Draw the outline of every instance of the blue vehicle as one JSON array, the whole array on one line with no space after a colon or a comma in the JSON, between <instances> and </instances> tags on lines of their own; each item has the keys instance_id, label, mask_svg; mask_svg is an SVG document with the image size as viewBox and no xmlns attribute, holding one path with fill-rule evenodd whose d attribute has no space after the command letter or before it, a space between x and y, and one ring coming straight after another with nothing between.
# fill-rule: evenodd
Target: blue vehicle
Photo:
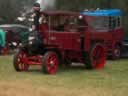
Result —
<instances>
[{"instance_id":1,"label":"blue vehicle","mask_svg":"<svg viewBox=\"0 0 128 96\"><path fill-rule=\"evenodd\" d=\"M90 11L86 11L80 13L82 14L92 16L122 16L122 11L118 9L110 9L106 10L100 10Z\"/></svg>"}]
</instances>

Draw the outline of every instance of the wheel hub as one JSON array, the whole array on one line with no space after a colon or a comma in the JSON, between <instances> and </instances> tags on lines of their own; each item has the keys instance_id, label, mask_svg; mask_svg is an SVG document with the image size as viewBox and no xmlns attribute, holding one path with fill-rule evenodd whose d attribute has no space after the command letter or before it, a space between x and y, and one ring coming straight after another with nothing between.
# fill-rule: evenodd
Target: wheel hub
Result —
<instances>
[{"instance_id":1,"label":"wheel hub","mask_svg":"<svg viewBox=\"0 0 128 96\"><path fill-rule=\"evenodd\" d=\"M50 66L53 67L54 65L54 61L50 61Z\"/></svg>"}]
</instances>

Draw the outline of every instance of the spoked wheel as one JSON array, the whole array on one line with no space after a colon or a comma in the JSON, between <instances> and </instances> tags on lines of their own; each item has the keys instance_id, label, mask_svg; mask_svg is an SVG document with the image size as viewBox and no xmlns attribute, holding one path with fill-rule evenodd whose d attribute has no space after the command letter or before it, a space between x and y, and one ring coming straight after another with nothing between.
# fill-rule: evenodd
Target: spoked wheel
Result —
<instances>
[{"instance_id":1,"label":"spoked wheel","mask_svg":"<svg viewBox=\"0 0 128 96\"><path fill-rule=\"evenodd\" d=\"M58 69L59 61L57 53L52 51L49 51L44 54L42 67L43 71L44 72L48 74L55 74L56 73Z\"/></svg>"},{"instance_id":2,"label":"spoked wheel","mask_svg":"<svg viewBox=\"0 0 128 96\"><path fill-rule=\"evenodd\" d=\"M24 71L28 71L29 65L27 64L25 64L25 62L27 55L25 52L21 51L17 52L14 56L14 62L13 60L14 67L16 71L21 71L19 72Z\"/></svg>"},{"instance_id":3,"label":"spoked wheel","mask_svg":"<svg viewBox=\"0 0 128 96\"><path fill-rule=\"evenodd\" d=\"M114 53L112 55L112 59L116 60L119 59L120 59L121 55L121 50L120 46L116 45L118 46L115 46L115 47L112 53Z\"/></svg>"},{"instance_id":4,"label":"spoked wheel","mask_svg":"<svg viewBox=\"0 0 128 96\"><path fill-rule=\"evenodd\" d=\"M92 47L88 55L87 56L86 63L86 67L89 69L100 69L104 67L106 59L106 56L104 47L100 44L96 44L93 46Z\"/></svg>"}]
</instances>

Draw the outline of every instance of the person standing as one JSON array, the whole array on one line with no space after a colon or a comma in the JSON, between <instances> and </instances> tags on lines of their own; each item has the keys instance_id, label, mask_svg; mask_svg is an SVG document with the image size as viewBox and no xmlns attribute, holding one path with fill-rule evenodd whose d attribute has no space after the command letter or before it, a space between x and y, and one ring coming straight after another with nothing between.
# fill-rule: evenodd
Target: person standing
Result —
<instances>
[{"instance_id":1,"label":"person standing","mask_svg":"<svg viewBox=\"0 0 128 96\"><path fill-rule=\"evenodd\" d=\"M33 13L33 18L34 20L32 26L32 30L35 31L39 31L39 24L40 26L39 20L41 16L40 8L40 4L39 3L35 3L33 7L34 15Z\"/></svg>"},{"instance_id":2,"label":"person standing","mask_svg":"<svg viewBox=\"0 0 128 96\"><path fill-rule=\"evenodd\" d=\"M42 48L43 44L42 43L43 35L40 35L40 19L42 15L42 12L40 10L40 4L39 3L35 3L33 6L33 16L32 16L34 20L32 26L32 30L35 36L35 38L32 45L31 52L33 54L38 53L43 47Z\"/></svg>"}]
</instances>

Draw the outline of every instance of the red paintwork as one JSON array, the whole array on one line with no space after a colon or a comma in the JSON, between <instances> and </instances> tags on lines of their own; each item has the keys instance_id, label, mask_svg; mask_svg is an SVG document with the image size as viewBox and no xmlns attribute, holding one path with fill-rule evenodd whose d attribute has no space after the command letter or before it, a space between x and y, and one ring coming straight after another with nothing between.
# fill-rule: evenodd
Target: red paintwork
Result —
<instances>
[{"instance_id":1,"label":"red paintwork","mask_svg":"<svg viewBox=\"0 0 128 96\"><path fill-rule=\"evenodd\" d=\"M119 28L115 30L111 30L108 32L98 32L90 27L91 26L87 26L85 31L81 32L68 32L70 31L59 32L51 30L50 29L51 25L50 27L48 24L44 24L40 25L40 34L43 38L42 42L44 43L46 49L53 49L53 48L58 50L62 56L62 59L67 58L72 61L79 62L85 63L84 62L82 55L83 51L86 52L90 52L90 50L92 46L93 43L99 42L106 46L106 50L113 50L114 46L118 43L121 43L123 39L124 33L122 28ZM101 52L99 53L98 58L97 56L98 61L93 60L93 65L94 63L95 68L103 68L103 67L105 63L105 57L106 56L102 55L103 50L101 47L97 47L92 54L92 56L95 55L93 56L97 55L97 50L101 48ZM26 64L31 65L35 64L36 65L40 65L42 64L40 56L35 56L33 57L28 57L24 59L26 63ZM81 15L77 13L65 12L43 12L43 14L45 14L48 16L57 16L61 15L68 16L77 16ZM85 20L88 22L93 19L95 18L92 18L94 17L84 16ZM81 37L85 38L84 39L84 43L82 45L84 46L82 50L81 47ZM47 60L46 64L48 67L49 69L49 65L50 59ZM100 62L100 64L99 65L95 65L95 62ZM55 60L56 65L58 61ZM50 72L53 72L53 74L55 70L54 70ZM51 69L50 69L48 70L53 70ZM32 61L33 60L35 61Z\"/></svg>"},{"instance_id":2,"label":"red paintwork","mask_svg":"<svg viewBox=\"0 0 128 96\"><path fill-rule=\"evenodd\" d=\"M92 52L91 55L91 57L90 57L92 61L92 63L94 67L94 68L99 69L103 68L105 63L105 56L103 55L106 55L102 53L106 50L100 46L96 46ZM99 59L100 58L102 59ZM98 64L97 65L97 63L98 63Z\"/></svg>"},{"instance_id":3,"label":"red paintwork","mask_svg":"<svg viewBox=\"0 0 128 96\"><path fill-rule=\"evenodd\" d=\"M18 67L19 71L28 71L29 66L26 62L27 54L26 53L21 51L21 53L20 51L17 57L17 63L16 63Z\"/></svg>"},{"instance_id":4,"label":"red paintwork","mask_svg":"<svg viewBox=\"0 0 128 96\"><path fill-rule=\"evenodd\" d=\"M22 60L26 63L24 64L33 65L41 65L42 63L42 56L34 56L30 57L30 56L25 58Z\"/></svg>"},{"instance_id":5,"label":"red paintwork","mask_svg":"<svg viewBox=\"0 0 128 96\"><path fill-rule=\"evenodd\" d=\"M46 71L47 70L49 74L55 74L58 69L59 62L58 58L56 54L52 52L49 52L47 55L47 57L45 57L45 62L43 63L46 63L46 69L47 67Z\"/></svg>"}]
</instances>

